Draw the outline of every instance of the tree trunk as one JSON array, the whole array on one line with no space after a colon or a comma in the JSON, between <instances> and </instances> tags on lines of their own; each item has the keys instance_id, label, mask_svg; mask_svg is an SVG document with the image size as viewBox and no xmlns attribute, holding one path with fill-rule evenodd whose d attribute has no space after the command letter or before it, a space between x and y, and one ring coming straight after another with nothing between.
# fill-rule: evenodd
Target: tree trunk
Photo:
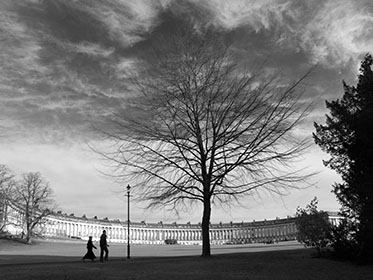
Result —
<instances>
[{"instance_id":1,"label":"tree trunk","mask_svg":"<svg viewBox=\"0 0 373 280\"><path fill-rule=\"evenodd\" d=\"M29 223L28 216L26 216L26 233L25 235L26 243L31 244L31 239L32 229Z\"/></svg>"},{"instance_id":2,"label":"tree trunk","mask_svg":"<svg viewBox=\"0 0 373 280\"><path fill-rule=\"evenodd\" d=\"M202 222L202 257L207 257L211 256L210 241L209 230L211 211L211 206L210 199L205 198L204 203L203 215Z\"/></svg>"},{"instance_id":3,"label":"tree trunk","mask_svg":"<svg viewBox=\"0 0 373 280\"><path fill-rule=\"evenodd\" d=\"M25 239L26 243L31 244L31 230L27 227L25 235Z\"/></svg>"},{"instance_id":4,"label":"tree trunk","mask_svg":"<svg viewBox=\"0 0 373 280\"><path fill-rule=\"evenodd\" d=\"M27 244L31 244L32 243L31 238L29 234L26 235L26 240L25 240Z\"/></svg>"}]
</instances>

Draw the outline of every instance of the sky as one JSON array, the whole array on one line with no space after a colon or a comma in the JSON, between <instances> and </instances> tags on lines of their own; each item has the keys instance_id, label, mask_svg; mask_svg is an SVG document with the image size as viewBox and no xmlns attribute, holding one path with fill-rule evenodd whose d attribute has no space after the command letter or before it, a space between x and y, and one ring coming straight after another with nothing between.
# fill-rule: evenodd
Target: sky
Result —
<instances>
[{"instance_id":1,"label":"sky","mask_svg":"<svg viewBox=\"0 0 373 280\"><path fill-rule=\"evenodd\" d=\"M104 174L107 170L99 156L88 147L93 143L100 145L100 140L91 127L103 117L115 111L130 91L127 78L136 68L136 62L152 41L184 20L191 21L196 30L209 27L229 40L239 62L248 65L250 61L264 61L266 69L279 71L289 80L297 78L313 66L317 66L307 81L307 93L310 99L316 100L316 105L307 122L301 129L302 133L312 138L313 122L324 123L326 114L325 101L339 98L343 95L342 80L350 84L356 84L359 65L365 54L373 51L373 2L369 0L260 0L183 0L99 0L0 0L0 144L0 164L5 164L19 177L22 173L40 171L54 191L54 198L59 208L68 214L126 219L127 202L124 191L127 184L120 184ZM314 178L315 186L307 189L289 191L287 196L279 197L266 194L245 199L240 207L213 208L211 222L245 221L281 218L294 214L297 206L304 207L316 195L319 200L319 209L338 210L339 206L335 197L331 192L333 183L340 180L337 174L323 166L322 160L329 157L313 144L301 163L320 173ZM202 208L195 207L188 212L177 215L162 210L145 211L143 202L131 203L131 220L153 222L201 222Z\"/></svg>"}]
</instances>

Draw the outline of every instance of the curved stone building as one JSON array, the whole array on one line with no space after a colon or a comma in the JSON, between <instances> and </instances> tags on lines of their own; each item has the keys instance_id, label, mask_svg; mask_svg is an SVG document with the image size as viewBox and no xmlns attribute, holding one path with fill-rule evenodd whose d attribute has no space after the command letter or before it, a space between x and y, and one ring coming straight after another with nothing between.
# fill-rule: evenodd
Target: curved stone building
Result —
<instances>
[{"instance_id":1,"label":"curved stone building","mask_svg":"<svg viewBox=\"0 0 373 280\"><path fill-rule=\"evenodd\" d=\"M295 239L297 230L295 224L295 218L287 217L289 218L281 219L247 222L210 224L210 239L212 244L236 244L266 242L275 242ZM93 218L81 217L75 217L73 214L69 215L59 212L48 217L43 225L42 230L44 236L60 238L61 237L83 239L88 239L88 236L93 236L93 240L98 240L104 228L107 233L109 242L126 243L128 238L128 225L126 221ZM201 224L194 224L188 223L184 224L170 223L148 223L144 222L130 222L130 242L134 244L164 244L166 240L176 240L178 244L202 244L201 228Z\"/></svg>"},{"instance_id":2,"label":"curved stone building","mask_svg":"<svg viewBox=\"0 0 373 280\"><path fill-rule=\"evenodd\" d=\"M269 243L296 239L297 229L295 223L296 218L291 217L281 219L246 222L234 223L236 222L212 224L210 226L210 240L212 244L235 244L258 243ZM127 221L92 218L88 218L84 215L81 217L76 217L72 214L68 215L64 214L59 211L47 217L38 229L39 234L49 238L70 238L87 240L88 236L92 236L94 240L98 240L103 230L106 230L109 242L123 243L127 243L128 237L128 225ZM130 243L135 244L165 244L166 240L180 244L193 245L202 244L202 235L201 224L194 224L188 223L184 224L170 223L148 223L144 222L130 222L129 235ZM0 226L11 234L17 235L21 235L23 231L23 217L22 212L8 206L6 209L2 209L0 217ZM332 224L336 224L340 218L337 212L328 212L329 218Z\"/></svg>"}]
</instances>

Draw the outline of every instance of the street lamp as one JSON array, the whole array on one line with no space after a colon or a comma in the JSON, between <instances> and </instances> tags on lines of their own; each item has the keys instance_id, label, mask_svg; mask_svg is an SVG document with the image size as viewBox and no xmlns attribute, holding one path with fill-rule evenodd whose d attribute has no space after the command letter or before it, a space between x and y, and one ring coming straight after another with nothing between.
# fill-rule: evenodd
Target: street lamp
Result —
<instances>
[{"instance_id":1,"label":"street lamp","mask_svg":"<svg viewBox=\"0 0 373 280\"><path fill-rule=\"evenodd\" d=\"M127 213L128 214L127 217L127 259L130 259L130 190L131 188L129 184L127 187L127 196L128 200L127 205L128 206Z\"/></svg>"}]
</instances>

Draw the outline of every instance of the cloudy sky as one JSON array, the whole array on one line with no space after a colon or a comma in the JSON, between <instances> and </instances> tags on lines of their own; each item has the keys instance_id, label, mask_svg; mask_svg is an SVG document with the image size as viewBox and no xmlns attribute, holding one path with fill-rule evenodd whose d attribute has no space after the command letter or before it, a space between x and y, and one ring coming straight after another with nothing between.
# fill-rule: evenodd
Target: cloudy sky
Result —
<instances>
[{"instance_id":1,"label":"cloudy sky","mask_svg":"<svg viewBox=\"0 0 373 280\"><path fill-rule=\"evenodd\" d=\"M92 131L92 124L102 117L114 111L129 92L127 78L134 69L136 61L152 40L187 18L198 29L207 25L232 42L232 47L241 61L265 61L267 69L278 69L289 79L298 77L313 65L318 65L309 80L307 92L318 101L318 106L309 117L309 126L303 127L303 133L311 135L313 130L312 121L324 122L325 109L324 101L339 98L343 93L341 83L343 78L350 84L355 84L360 61L367 52L373 52L373 2L369 0L241 0L188 0L182 1L168 0L0 0L0 126L2 130L0 141L0 163L5 164L17 174L32 171L40 171L55 191L55 199L62 211L82 215L126 219L126 200L120 192L125 187L100 173L104 168L97 155L90 151L88 144L100 141ZM304 206L316 195L319 199L319 207L328 210L337 210L339 206L331 191L333 182L339 180L336 174L324 168L321 161L329 157L314 146L303 159L312 170L319 170L315 187L300 191L291 191L288 196L279 198L266 195L247 199L242 207L221 210L213 209L212 222L244 221L293 215L298 205ZM132 220L194 222L201 221L201 209L196 208L189 213L181 213L178 217L162 211L144 212L141 204L133 205Z\"/></svg>"}]
</instances>

